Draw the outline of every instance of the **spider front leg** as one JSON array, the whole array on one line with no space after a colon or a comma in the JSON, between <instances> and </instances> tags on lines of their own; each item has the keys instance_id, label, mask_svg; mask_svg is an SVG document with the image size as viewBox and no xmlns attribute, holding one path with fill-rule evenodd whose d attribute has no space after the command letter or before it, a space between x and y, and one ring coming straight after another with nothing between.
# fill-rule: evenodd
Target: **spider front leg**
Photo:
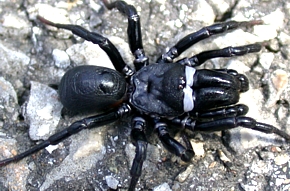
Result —
<instances>
[{"instance_id":1,"label":"spider front leg","mask_svg":"<svg viewBox=\"0 0 290 191\"><path fill-rule=\"evenodd\" d=\"M108 124L124 116L130 115L131 109L126 103L118 108L103 114L89 117L75 122L65 129L51 136L46 140L26 151L13 157L0 161L0 167L8 164L14 162L16 162L28 156L41 150L50 145L55 145L74 134L75 134L84 129L86 129L98 127L102 125Z\"/></svg>"},{"instance_id":2,"label":"spider front leg","mask_svg":"<svg viewBox=\"0 0 290 191\"><path fill-rule=\"evenodd\" d=\"M157 63L172 62L173 62L173 59L177 58L180 54L190 47L196 43L213 35L223 33L229 30L233 30L244 26L250 26L262 24L262 21L257 20L253 20L255 21L243 22L230 21L228 22L220 23L205 27L198 31L190 34L180 40L177 44L170 48L170 50L159 58L158 57ZM239 47L237 47L233 49L235 50L233 51L239 51ZM221 55L221 52L216 55ZM219 56L214 56L217 57L221 57Z\"/></svg>"},{"instance_id":3,"label":"spider front leg","mask_svg":"<svg viewBox=\"0 0 290 191\"><path fill-rule=\"evenodd\" d=\"M194 103L193 104L193 108L186 112L196 112L205 111L216 108L221 107L227 106L235 104L239 101L239 94L247 90L249 86L247 78L243 75L238 73L234 70L209 70L204 69L200 70L196 70L193 76L193 82L191 86Z\"/></svg>"},{"instance_id":4,"label":"spider front leg","mask_svg":"<svg viewBox=\"0 0 290 191\"><path fill-rule=\"evenodd\" d=\"M241 107L231 107L239 101L239 96L240 92L246 91L248 87L248 80L244 75L240 74L233 70L221 70L197 70L193 77L193 85L194 103L194 107L192 111L188 111L189 115L193 117L196 122L192 123L187 122L183 122L183 124L191 124L187 127L195 131L219 131L239 127L239 126L255 130L266 133L273 133L278 135L290 142L290 136L284 132L275 127L274 126L258 122L256 120L249 117L243 117L247 113L247 109L245 106ZM233 112L233 116L229 116L231 110ZM208 119L212 118L212 120Z\"/></svg>"},{"instance_id":5,"label":"spider front leg","mask_svg":"<svg viewBox=\"0 0 290 191\"><path fill-rule=\"evenodd\" d=\"M132 53L135 57L134 63L136 70L140 69L144 66L148 65L148 57L144 55L146 54L145 53L143 49L142 36L141 32L140 19L139 15L138 15L135 7L131 5L128 5L126 2L122 1L116 1L112 3L108 3L107 0L102 0L105 6L110 10L114 8L116 8L124 15L128 17L128 26L127 31L130 49Z\"/></svg>"}]
</instances>

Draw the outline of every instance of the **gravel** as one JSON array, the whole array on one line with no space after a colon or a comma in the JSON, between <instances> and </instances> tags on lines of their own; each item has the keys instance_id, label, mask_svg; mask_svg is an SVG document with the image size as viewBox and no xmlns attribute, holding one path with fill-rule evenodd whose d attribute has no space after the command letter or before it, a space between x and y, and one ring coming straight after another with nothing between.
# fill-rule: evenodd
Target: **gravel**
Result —
<instances>
[{"instance_id":1,"label":"gravel","mask_svg":"<svg viewBox=\"0 0 290 191\"><path fill-rule=\"evenodd\" d=\"M113 67L106 55L98 46L74 36L70 32L43 25L36 18L37 14L53 22L77 24L108 37L117 47L127 63L131 66L133 58L128 47L126 29L128 20L115 10L107 11L99 0L70 1L52 0L1 0L0 5L0 154L0 159L8 158L24 151L56 132L69 126L72 122L87 116L83 114L76 115L61 109L56 90L52 88L67 70L78 65L86 64ZM261 52L240 57L230 58L217 58L209 61L199 68L231 68L247 75L250 81L250 90L241 95L241 103L247 104L250 109L247 115L265 123L271 124L290 134L289 101L290 27L290 3L286 0L277 1L223 0L219 1L209 0L181 1L157 0L126 1L135 5L141 17L144 48L152 63L164 52L185 35L218 21L233 20L241 21L254 20L262 20L264 24L248 28L243 28L202 41L182 54L181 57L188 57L205 50L241 45L258 42L264 45ZM154 134L149 137L148 155L136 190L171 190L175 191L188 190L290 190L290 146L277 136L265 134L246 129L237 128L229 131L189 134L196 156L189 164L185 164L165 150ZM130 181L130 167L136 151L130 140L130 119L124 119L115 123L90 130L85 130L67 139L55 146L51 146L20 161L0 168L0 190L42 190L126 190Z\"/></svg>"}]
</instances>

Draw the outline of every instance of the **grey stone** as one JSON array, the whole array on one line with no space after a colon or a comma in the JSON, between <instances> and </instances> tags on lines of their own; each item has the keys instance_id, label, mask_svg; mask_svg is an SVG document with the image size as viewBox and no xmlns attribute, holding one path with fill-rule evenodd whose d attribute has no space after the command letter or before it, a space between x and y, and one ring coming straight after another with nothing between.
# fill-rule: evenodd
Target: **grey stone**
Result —
<instances>
[{"instance_id":1,"label":"grey stone","mask_svg":"<svg viewBox=\"0 0 290 191\"><path fill-rule=\"evenodd\" d=\"M30 125L29 133L31 140L42 140L46 139L56 131L56 127L58 124L61 116L61 112L62 106L59 100L58 101L58 96L57 91L45 85L32 81L31 84L30 95L28 100L23 109L23 115L25 119Z\"/></svg>"}]
</instances>

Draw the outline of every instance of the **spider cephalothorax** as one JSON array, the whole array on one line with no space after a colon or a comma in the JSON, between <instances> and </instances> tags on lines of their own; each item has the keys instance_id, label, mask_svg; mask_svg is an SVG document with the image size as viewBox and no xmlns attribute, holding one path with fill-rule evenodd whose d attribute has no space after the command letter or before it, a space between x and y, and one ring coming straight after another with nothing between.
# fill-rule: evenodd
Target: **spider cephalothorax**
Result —
<instances>
[{"instance_id":1,"label":"spider cephalothorax","mask_svg":"<svg viewBox=\"0 0 290 191\"><path fill-rule=\"evenodd\" d=\"M108 39L97 33L90 32L79 26L54 23L38 16L38 20L45 24L60 28L69 30L86 40L97 44L106 52L116 69L114 70L97 66L78 66L68 71L63 77L58 87L60 99L64 107L69 110L78 112L103 111L103 114L92 116L75 122L65 129L53 135L33 148L19 155L0 161L0 166L15 162L50 145L56 144L68 137L86 128L94 128L133 114L131 138L136 147L136 154L131 169L131 180L128 190L134 190L141 174L142 166L146 156L147 142L145 133L147 124L152 124L160 140L166 149L178 156L184 161L190 161L195 154L189 144L184 146L170 136L167 130L169 126L196 131L214 131L231 129L240 126L267 133L274 133L289 141L290 136L277 128L267 124L261 123L249 117L245 116L248 110L247 105L237 104L240 93L245 92L250 88L247 77L234 70L220 69L207 70L193 68L202 64L207 60L212 58L238 56L260 51L261 47L259 44L254 44L236 47L227 47L223 49L202 52L192 57L179 60L175 60L181 53L197 42L216 34L222 33L228 30L235 29L241 26L249 26L260 24L260 21L240 22L231 21L212 25L190 34L179 41L155 62L150 63L143 49L141 34L140 20L135 8L122 1L117 1L110 4L104 0L105 6L109 9L116 8L124 15L128 17L128 34L130 49L135 58L134 63L135 69L130 68L124 61L117 49Z\"/></svg>"}]
</instances>

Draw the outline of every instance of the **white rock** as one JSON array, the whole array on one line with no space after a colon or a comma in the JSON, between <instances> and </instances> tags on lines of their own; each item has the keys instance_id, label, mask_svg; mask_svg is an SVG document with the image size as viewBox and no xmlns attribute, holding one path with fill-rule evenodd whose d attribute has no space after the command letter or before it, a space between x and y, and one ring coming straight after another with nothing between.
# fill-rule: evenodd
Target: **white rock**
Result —
<instances>
[{"instance_id":1,"label":"white rock","mask_svg":"<svg viewBox=\"0 0 290 191\"><path fill-rule=\"evenodd\" d=\"M52 53L53 58L55 62L55 65L60 68L65 68L69 66L70 65L70 61L69 57L66 52L58 49L54 49Z\"/></svg>"},{"instance_id":2,"label":"white rock","mask_svg":"<svg viewBox=\"0 0 290 191\"><path fill-rule=\"evenodd\" d=\"M7 81L2 77L0 77L0 99L4 101L6 105L7 104L8 104L10 99L12 98L15 101L13 102L17 102L18 98L17 100L17 95L14 89L14 88L11 83ZM0 107L3 107L2 104Z\"/></svg>"},{"instance_id":3,"label":"white rock","mask_svg":"<svg viewBox=\"0 0 290 191\"><path fill-rule=\"evenodd\" d=\"M28 28L29 26L28 22L22 18L20 17L16 14L15 14L7 13L9 14L4 14L2 17L2 26L5 27L10 27L18 29Z\"/></svg>"},{"instance_id":4,"label":"white rock","mask_svg":"<svg viewBox=\"0 0 290 191\"><path fill-rule=\"evenodd\" d=\"M105 179L108 186L112 189L116 190L118 187L119 182L115 177L111 176L106 176Z\"/></svg>"},{"instance_id":5,"label":"white rock","mask_svg":"<svg viewBox=\"0 0 290 191\"><path fill-rule=\"evenodd\" d=\"M274 160L276 165L282 165L288 162L289 162L289 158L290 158L288 155L284 154L282 155L278 155L277 158L276 156Z\"/></svg>"},{"instance_id":6,"label":"white rock","mask_svg":"<svg viewBox=\"0 0 290 191\"><path fill-rule=\"evenodd\" d=\"M213 24L215 19L215 15L213 10L211 6L204 0L198 0L193 3L197 4L195 6L197 7L196 11L194 11L191 15L191 17L195 20L199 21L203 21L204 24L207 25Z\"/></svg>"},{"instance_id":7,"label":"white rock","mask_svg":"<svg viewBox=\"0 0 290 191\"><path fill-rule=\"evenodd\" d=\"M171 189L169 185L167 184L169 183L164 183L158 186L153 188L153 191L171 191Z\"/></svg>"},{"instance_id":8,"label":"white rock","mask_svg":"<svg viewBox=\"0 0 290 191\"><path fill-rule=\"evenodd\" d=\"M105 52L97 45L87 41L84 42L80 44L76 44L70 47L66 50L66 52L69 56L72 61L78 65L94 65L101 66L109 68L114 68L109 58Z\"/></svg>"},{"instance_id":9,"label":"white rock","mask_svg":"<svg viewBox=\"0 0 290 191\"><path fill-rule=\"evenodd\" d=\"M274 54L272 53L262 53L261 52L259 61L260 63L263 67L263 68L267 70L270 69L271 66L274 59Z\"/></svg>"},{"instance_id":10,"label":"white rock","mask_svg":"<svg viewBox=\"0 0 290 191\"><path fill-rule=\"evenodd\" d=\"M18 51L20 50L15 50L12 48L6 46L0 41L0 63L0 71L6 71L4 72L17 76L22 74L17 73L16 75L15 71L23 72L24 74L23 68L27 66L29 64L30 60L30 58L22 52Z\"/></svg>"},{"instance_id":11,"label":"white rock","mask_svg":"<svg viewBox=\"0 0 290 191\"><path fill-rule=\"evenodd\" d=\"M62 105L58 99L57 91L47 86L37 82L31 81L31 89L29 99L23 113L24 118L28 121L30 125L29 134L31 139L34 140L46 139L54 132L57 125L61 117L61 113Z\"/></svg>"}]
</instances>

